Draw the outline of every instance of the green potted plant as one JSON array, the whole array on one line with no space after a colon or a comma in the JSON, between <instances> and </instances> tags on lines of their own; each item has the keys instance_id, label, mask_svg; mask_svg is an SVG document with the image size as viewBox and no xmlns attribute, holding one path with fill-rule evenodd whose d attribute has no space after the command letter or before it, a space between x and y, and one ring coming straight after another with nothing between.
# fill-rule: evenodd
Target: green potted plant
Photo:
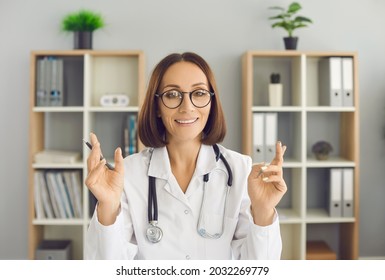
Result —
<instances>
[{"instance_id":1,"label":"green potted plant","mask_svg":"<svg viewBox=\"0 0 385 280\"><path fill-rule=\"evenodd\" d=\"M330 152L334 151L332 146L329 142L321 140L321 141L316 142L312 147L312 151L315 155L318 160L324 160L328 159Z\"/></svg>"},{"instance_id":2,"label":"green potted plant","mask_svg":"<svg viewBox=\"0 0 385 280\"><path fill-rule=\"evenodd\" d=\"M99 14L92 11L83 9L79 11L71 13L67 15L63 18L61 27L63 31L68 32L74 32L74 49L92 49L92 35L95 30L103 28L105 24L103 17Z\"/></svg>"},{"instance_id":3,"label":"green potted plant","mask_svg":"<svg viewBox=\"0 0 385 280\"><path fill-rule=\"evenodd\" d=\"M286 49L295 50L297 47L298 37L293 37L293 31L296 29L306 27L313 21L307 17L301 16L296 16L297 12L302 9L301 5L297 2L292 2L287 9L280 7L276 6L272 7L268 7L271 9L278 10L280 13L277 15L268 18L276 22L272 23L272 28L280 27L287 31L289 37L284 37L285 47Z\"/></svg>"}]
</instances>

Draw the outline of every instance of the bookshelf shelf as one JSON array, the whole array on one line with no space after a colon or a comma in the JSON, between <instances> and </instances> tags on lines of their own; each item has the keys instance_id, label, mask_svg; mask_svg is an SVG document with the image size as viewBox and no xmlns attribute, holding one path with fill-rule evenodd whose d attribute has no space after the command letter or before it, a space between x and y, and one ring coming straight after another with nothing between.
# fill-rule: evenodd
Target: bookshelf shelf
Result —
<instances>
[{"instance_id":1,"label":"bookshelf shelf","mask_svg":"<svg viewBox=\"0 0 385 280\"><path fill-rule=\"evenodd\" d=\"M356 52L321 52L283 51L250 51L244 53L242 60L243 68L242 79L243 83L242 116L242 152L251 156L255 162L262 160L255 160L258 156L257 143L254 148L254 126L253 121L260 121L262 114L265 119L268 114L276 114L277 139L282 141L288 147L283 164L285 180L288 186L288 191L283 198L277 208L280 218L283 246L282 259L306 259L306 242L320 238L332 247L339 259L358 259L359 191L359 132L358 115L359 111L358 72L358 61ZM351 78L353 86L352 96L353 105L344 100L343 106L338 105L325 106L323 102L325 92L321 86L326 74L320 64L332 57L339 57L352 62L352 73ZM330 216L328 208L330 187L329 172L333 169L353 169L353 189L354 203L353 216ZM271 73L280 73L283 92L282 107L269 106L269 96L268 91ZM320 161L315 158L311 150L313 144L320 140L326 140L332 144L333 150L328 160ZM258 133L264 133L258 128Z\"/></svg>"},{"instance_id":2,"label":"bookshelf shelf","mask_svg":"<svg viewBox=\"0 0 385 280\"><path fill-rule=\"evenodd\" d=\"M73 259L83 259L83 246L89 221L92 214L95 202L92 195L84 185L84 181L87 174L87 166L86 162L89 152L82 140L88 140L90 131L96 133L102 146L103 154L109 161L113 156L113 150L118 146L122 146L122 130L124 118L137 114L142 103L144 95L144 52L137 50L121 50L111 51L81 50L59 51L44 50L40 51L32 51L30 55L30 88L29 181L29 258L34 260L36 248L43 239L69 239L73 241ZM43 212L46 217L37 216L41 204L35 201L35 192L39 184L40 196L42 191L40 186L42 173L45 177L47 173L56 173L56 184L52 183L59 190L60 198L67 216L63 218L54 214L49 219L45 207ZM51 106L42 102L40 89L43 84L44 89L48 88L47 92L52 92L53 84L51 80L55 80L51 64L45 61L60 60L63 68L58 68L58 73L62 73L62 94L63 102L62 106ZM38 163L34 162L34 155L43 150L51 150L68 151L80 153L80 159L73 163L58 163L50 162ZM126 95L130 101L127 107L106 107L100 106L100 98L105 94L113 94ZM80 190L76 197L80 198L81 217L75 216L74 202L70 196L70 185L78 182ZM65 178L64 172L77 174L81 178L75 182ZM143 145L139 141L137 149L142 149ZM64 203L64 197L68 197L68 204ZM52 201L51 195L48 191L48 200ZM63 184L59 183L62 177Z\"/></svg>"},{"instance_id":3,"label":"bookshelf shelf","mask_svg":"<svg viewBox=\"0 0 385 280\"><path fill-rule=\"evenodd\" d=\"M72 163L67 163L69 164L61 163L33 163L32 166L35 169L83 169L85 165L86 164L82 161L78 161L80 162Z\"/></svg>"},{"instance_id":4,"label":"bookshelf shelf","mask_svg":"<svg viewBox=\"0 0 385 280\"><path fill-rule=\"evenodd\" d=\"M137 106L127 106L127 107L120 108L122 107L117 108L109 107L91 107L87 110L90 112L137 112L139 111L139 107Z\"/></svg>"},{"instance_id":5,"label":"bookshelf shelf","mask_svg":"<svg viewBox=\"0 0 385 280\"><path fill-rule=\"evenodd\" d=\"M33 112L43 112L41 113L50 112L83 112L84 110L84 108L83 107L69 106L65 106L61 107L35 107L33 108Z\"/></svg>"},{"instance_id":6,"label":"bookshelf shelf","mask_svg":"<svg viewBox=\"0 0 385 280\"><path fill-rule=\"evenodd\" d=\"M32 223L34 224L32 225L82 225L84 224L84 220L82 219L34 219Z\"/></svg>"}]
</instances>

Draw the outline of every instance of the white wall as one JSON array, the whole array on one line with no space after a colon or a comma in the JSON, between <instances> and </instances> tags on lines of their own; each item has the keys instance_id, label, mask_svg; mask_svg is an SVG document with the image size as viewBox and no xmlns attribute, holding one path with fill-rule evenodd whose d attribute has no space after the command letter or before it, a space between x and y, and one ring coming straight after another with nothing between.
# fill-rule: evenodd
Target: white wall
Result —
<instances>
[{"instance_id":1,"label":"white wall","mask_svg":"<svg viewBox=\"0 0 385 280\"><path fill-rule=\"evenodd\" d=\"M94 33L94 49L140 49L145 52L147 74L162 57L171 52L196 51L208 60L216 74L228 123L228 134L224 144L230 148L241 151L241 55L247 50L283 50L283 30L272 29L267 18L274 13L266 8L272 5L288 5L290 0L112 0L78 0L56 1L49 0L13 1L0 0L0 132L0 259L27 259L27 165L29 121L29 54L31 50L72 49L73 37L59 32L60 20L65 14L81 8L88 8L103 13L107 22L107 27ZM303 14L314 19L314 25L295 33L300 36L299 50L335 50L358 51L359 57L361 162L360 239L360 256L365 257L385 256L385 218L384 188L385 174L384 115L385 109L385 38L384 34L385 18L385 0L324 0L320 1L302 0Z\"/></svg>"}]
</instances>

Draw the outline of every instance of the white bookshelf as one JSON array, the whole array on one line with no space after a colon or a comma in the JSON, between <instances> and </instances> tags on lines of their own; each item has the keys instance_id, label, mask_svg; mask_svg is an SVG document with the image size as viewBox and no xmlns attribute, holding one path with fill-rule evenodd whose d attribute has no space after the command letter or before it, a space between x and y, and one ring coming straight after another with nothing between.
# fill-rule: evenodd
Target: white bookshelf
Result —
<instances>
[{"instance_id":1,"label":"white bookshelf","mask_svg":"<svg viewBox=\"0 0 385 280\"><path fill-rule=\"evenodd\" d=\"M252 114L260 112L276 112L278 116L278 139L288 146L285 156L284 166L284 177L288 186L288 191L278 206L283 244L282 259L306 259L306 241L322 239L334 250L340 259L358 259L359 187L359 160L358 115L359 111L358 84L358 69L357 54L353 52L312 52L290 51L248 51L243 55L242 144L242 152L252 156L253 134ZM334 57L353 57L354 106L344 107L319 106L319 72L318 64L323 58ZM325 194L325 175L330 168L354 168L354 217L330 217L327 210ZM281 82L283 86L283 104L279 107L272 107L268 105L268 85L270 81L270 73L281 73ZM334 150L329 159L324 161L316 160L311 151L311 146L318 140L327 140L332 143Z\"/></svg>"},{"instance_id":2,"label":"white bookshelf","mask_svg":"<svg viewBox=\"0 0 385 280\"><path fill-rule=\"evenodd\" d=\"M108 159L112 159L114 149L121 144L121 130L123 117L127 114L137 114L142 103L144 94L144 55L142 51L105 51L85 50L63 51L41 51L32 51L30 58L30 133L29 204L29 258L33 259L38 244L44 239L69 239L73 241L73 259L83 259L83 246L89 221L92 214L90 207L90 199L91 195L84 183L87 172L86 160L89 154L89 149L84 145L82 138L88 140L90 131L96 133L102 146L104 156ZM83 217L70 219L36 219L34 205L34 173L39 170L76 170L81 172ZM36 69L37 61L48 56L58 57L64 61L64 105L59 107L42 107L36 106L36 82L37 76ZM46 163L34 163L34 154L44 149L72 150L81 153L82 159L72 164ZM126 94L129 98L129 107L102 107L99 103L100 97L106 93L117 94ZM139 149L143 148L139 141Z\"/></svg>"}]
</instances>

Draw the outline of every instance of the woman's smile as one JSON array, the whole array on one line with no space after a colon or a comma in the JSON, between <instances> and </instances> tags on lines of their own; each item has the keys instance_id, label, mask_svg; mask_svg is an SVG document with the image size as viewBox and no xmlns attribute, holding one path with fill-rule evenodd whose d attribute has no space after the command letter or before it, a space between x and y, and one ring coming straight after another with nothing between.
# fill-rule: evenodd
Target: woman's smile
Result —
<instances>
[{"instance_id":1,"label":"woman's smile","mask_svg":"<svg viewBox=\"0 0 385 280\"><path fill-rule=\"evenodd\" d=\"M189 125L194 123L199 119L197 118L192 118L190 119L178 119L174 120L179 124L184 125Z\"/></svg>"}]
</instances>

